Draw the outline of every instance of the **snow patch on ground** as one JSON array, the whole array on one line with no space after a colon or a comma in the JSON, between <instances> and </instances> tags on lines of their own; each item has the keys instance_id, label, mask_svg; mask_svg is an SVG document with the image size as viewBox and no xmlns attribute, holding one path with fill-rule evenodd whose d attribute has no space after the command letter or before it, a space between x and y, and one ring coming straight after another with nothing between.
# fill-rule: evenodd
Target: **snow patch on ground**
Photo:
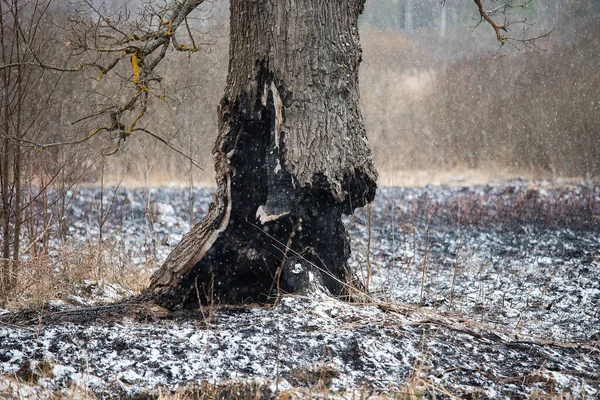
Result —
<instances>
[{"instance_id":1,"label":"snow patch on ground","mask_svg":"<svg viewBox=\"0 0 600 400\"><path fill-rule=\"evenodd\" d=\"M13 398L27 398L45 387L49 394L58 391L70 396L90 390L104 398L117 398L206 381L219 382L230 380L260 383L277 390L323 386L343 397L351 398L366 387L378 393L390 393L416 377L459 396L480 395L491 398L523 398L537 391L592 398L600 394L600 308L600 186L591 184L555 189L516 181L483 187L382 188L369 212L361 210L345 221L352 241L351 265L359 277L367 277L367 265L371 265L370 304L354 305L324 298L285 297L277 307L225 308L150 321L120 316L75 323L68 317L74 304L87 306L121 299L131 294L118 285L102 281L85 281L75 297L47 303L44 313L53 316L53 323L39 324L34 312L30 323L12 322L12 314L0 308L0 392L20 393ZM104 237L122 247L140 268L161 262L189 228L189 197L186 189L120 189L103 197L116 199L104 226ZM66 218L70 240L85 242L98 240L98 188L85 188L74 192ZM195 189L194 215L197 222L212 200L213 190ZM28 373L27 364L36 373L36 385L25 384L14 377Z\"/></svg>"},{"instance_id":2,"label":"snow patch on ground","mask_svg":"<svg viewBox=\"0 0 600 400\"><path fill-rule=\"evenodd\" d=\"M68 323L37 327L0 327L0 373L6 376L15 376L27 360L39 359L52 366L52 373L38 377L38 386L54 391L67 391L75 383L107 398L147 393L160 387L171 389L194 382L236 379L275 382L280 389L310 386L325 369L329 373L328 390L343 395L366 386L380 393L401 390L402 383L415 373L443 388L451 388L452 392L466 394L483 390L485 396L526 396L535 389L535 385L527 385L522 377L545 374L545 382L561 393L592 396L600 390L597 373L600 369L599 351L588 346L570 347L513 340L507 335L497 335L474 324L416 309L387 309L382 305L354 305L330 299L317 301L299 297L284 297L276 307L223 308L210 313L210 322L203 316L149 323L125 319L102 323L76 324Z\"/></svg>"}]
</instances>

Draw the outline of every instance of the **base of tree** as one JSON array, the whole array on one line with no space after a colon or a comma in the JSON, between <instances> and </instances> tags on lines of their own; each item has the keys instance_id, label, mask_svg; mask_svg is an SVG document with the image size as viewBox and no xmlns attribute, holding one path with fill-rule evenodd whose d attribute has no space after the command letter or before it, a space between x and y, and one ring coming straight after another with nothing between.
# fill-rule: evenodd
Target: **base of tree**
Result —
<instances>
[{"instance_id":1,"label":"base of tree","mask_svg":"<svg viewBox=\"0 0 600 400\"><path fill-rule=\"evenodd\" d=\"M206 218L186 236L154 277L150 289L162 297L161 304L169 308L192 306L214 302L237 303L269 302L281 293L305 293L319 291L342 297L350 296L352 278L347 262L350 255L349 239L341 218L374 199L376 184L356 171L340 185L347 195L344 201L336 199L330 183L324 176L316 175L309 186L301 186L281 161L285 138L283 132L278 132L279 114L278 105L285 90L275 86L269 73L265 71L259 81L264 87L272 89L266 98L249 100L252 96L242 95L232 104L224 100L221 109L222 124L227 124L226 134L221 135L215 148L218 189L215 200Z\"/></svg>"}]
</instances>

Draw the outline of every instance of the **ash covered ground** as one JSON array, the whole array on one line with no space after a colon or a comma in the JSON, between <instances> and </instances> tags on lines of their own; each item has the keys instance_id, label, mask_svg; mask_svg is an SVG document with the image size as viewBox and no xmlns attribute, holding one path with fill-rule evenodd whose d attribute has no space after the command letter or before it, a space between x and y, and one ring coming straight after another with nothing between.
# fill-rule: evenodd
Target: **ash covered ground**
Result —
<instances>
[{"instance_id":1,"label":"ash covered ground","mask_svg":"<svg viewBox=\"0 0 600 400\"><path fill-rule=\"evenodd\" d=\"M104 399L157 394L159 388L170 390L206 381L221 384L254 382L267 397L286 391L297 396L332 396L356 398L381 394L395 396L416 389L426 397L523 398L540 394L593 398L600 395L600 189L599 183L553 186L543 182L514 181L474 187L381 188L374 204L346 220L353 247L351 265L370 290L363 304L350 304L327 298L284 297L276 307L215 307L197 312L162 314L147 306L102 306L83 312L65 300L49 302L43 310L0 310L0 392L9 397L42 397L50 393L81 394L87 390ZM189 192L184 189L121 189L103 195L113 203L103 228L107 239L124 250L133 264L143 268L163 260L189 228ZM66 219L68 240L83 243L97 239L99 230L98 203L100 196L98 188L84 188L70 194ZM86 282L93 296L79 298L76 302L92 304L127 294L109 282ZM194 213L198 221L212 200L212 189L195 189Z\"/></svg>"}]
</instances>

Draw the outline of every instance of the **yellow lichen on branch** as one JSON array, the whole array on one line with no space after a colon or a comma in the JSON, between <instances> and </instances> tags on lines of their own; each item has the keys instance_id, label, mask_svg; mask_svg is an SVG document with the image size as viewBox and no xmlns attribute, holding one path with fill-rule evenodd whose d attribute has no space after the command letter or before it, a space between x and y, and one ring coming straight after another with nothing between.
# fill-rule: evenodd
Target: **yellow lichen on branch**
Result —
<instances>
[{"instance_id":1,"label":"yellow lichen on branch","mask_svg":"<svg viewBox=\"0 0 600 400\"><path fill-rule=\"evenodd\" d=\"M135 126L139 119L143 117L143 114L141 113L140 112L132 122L130 127L127 133L131 133L133 130Z\"/></svg>"},{"instance_id":2,"label":"yellow lichen on branch","mask_svg":"<svg viewBox=\"0 0 600 400\"><path fill-rule=\"evenodd\" d=\"M137 85L139 82L140 71L138 63L138 59L137 52L134 52L131 57L131 62L133 70L133 83Z\"/></svg>"},{"instance_id":3,"label":"yellow lichen on branch","mask_svg":"<svg viewBox=\"0 0 600 400\"><path fill-rule=\"evenodd\" d=\"M102 128L98 128L94 129L90 134L89 133L87 137L88 139L92 137L98 133Z\"/></svg>"},{"instance_id":4,"label":"yellow lichen on branch","mask_svg":"<svg viewBox=\"0 0 600 400\"><path fill-rule=\"evenodd\" d=\"M186 52L190 55L199 50L197 46L195 46L191 47L186 45L179 45L174 48L178 51Z\"/></svg>"},{"instance_id":5,"label":"yellow lichen on branch","mask_svg":"<svg viewBox=\"0 0 600 400\"><path fill-rule=\"evenodd\" d=\"M166 30L166 35L169 36L172 34L172 28L173 20L171 19L167 19L169 20L161 20L160 24L163 25L168 25L167 32Z\"/></svg>"}]
</instances>

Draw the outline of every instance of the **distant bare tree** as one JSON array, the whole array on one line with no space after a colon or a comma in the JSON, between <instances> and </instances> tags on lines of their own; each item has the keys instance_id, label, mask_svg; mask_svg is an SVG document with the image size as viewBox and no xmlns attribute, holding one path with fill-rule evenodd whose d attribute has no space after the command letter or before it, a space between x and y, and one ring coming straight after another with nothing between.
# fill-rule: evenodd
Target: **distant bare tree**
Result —
<instances>
[{"instance_id":1,"label":"distant bare tree","mask_svg":"<svg viewBox=\"0 0 600 400\"><path fill-rule=\"evenodd\" d=\"M516 47L520 44L527 46L535 46L537 41L550 35L553 30L547 31L543 30L539 33L535 34L530 33L532 25L526 17L520 17L519 13L512 12L519 9L524 10L533 6L534 0L508 0L500 2L493 0L473 0L477 8L479 16L479 20L474 27L476 27L483 23L489 25L493 30L500 45L509 44ZM509 30L516 26L519 31L518 35L513 36L509 34ZM444 6L447 0L441 0L441 4Z\"/></svg>"},{"instance_id":2,"label":"distant bare tree","mask_svg":"<svg viewBox=\"0 0 600 400\"><path fill-rule=\"evenodd\" d=\"M61 76L50 77L34 66L40 57L47 55L46 51L49 28L43 21L47 14L50 4L50 0L39 0L28 2L1 0L0 5L0 56L2 63L0 70L0 84L2 88L0 95L1 110L0 115L0 183L2 202L2 266L0 270L0 293L6 294L16 283L16 270L18 266L24 204L24 188L23 181L24 173L28 168L28 154L31 149L23 145L28 139L39 135L45 123L41 121L48 108L53 106L54 92ZM39 92L42 87L47 90Z\"/></svg>"},{"instance_id":3,"label":"distant bare tree","mask_svg":"<svg viewBox=\"0 0 600 400\"><path fill-rule=\"evenodd\" d=\"M38 144L56 141L64 142L70 134L59 128L64 109L71 106L72 89L64 76L73 56L65 44L63 27L67 22L64 8L50 0L16 1L1 0L0 6L0 188L2 207L0 214L2 222L2 261L0 271L0 296L5 296L17 283L22 246L21 239L27 235L30 243L28 251L37 252L36 238L43 241L52 219L46 216L54 214L54 224L62 225L64 231L64 219L56 217L64 214L64 200L59 194L48 201L46 190L51 187L62 187L58 191L64 194L80 176L86 162L83 149L69 149L55 148L40 152ZM43 227L34 226L33 221L44 220ZM62 210L57 206L63 204Z\"/></svg>"}]
</instances>

